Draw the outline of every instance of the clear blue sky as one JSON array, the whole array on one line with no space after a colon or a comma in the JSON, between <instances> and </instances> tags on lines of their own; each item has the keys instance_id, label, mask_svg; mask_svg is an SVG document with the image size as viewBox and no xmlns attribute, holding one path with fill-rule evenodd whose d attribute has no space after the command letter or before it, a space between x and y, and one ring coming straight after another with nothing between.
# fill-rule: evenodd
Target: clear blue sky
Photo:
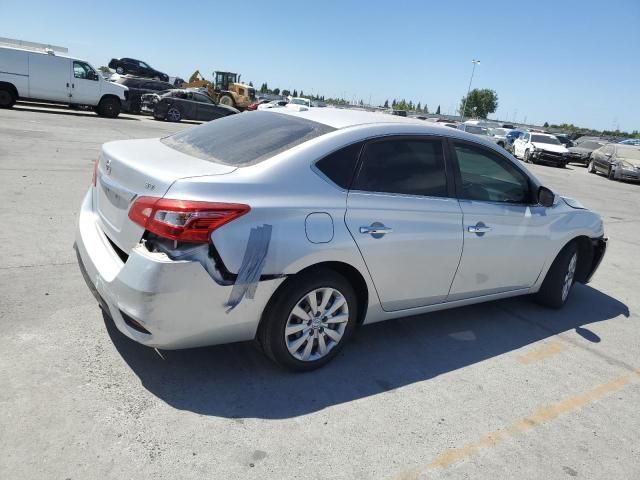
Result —
<instances>
[{"instance_id":1,"label":"clear blue sky","mask_svg":"<svg viewBox=\"0 0 640 480\"><path fill-rule=\"evenodd\" d=\"M575 1L565 0L527 2L503 1L314 1L169 2L157 1L28 1L0 0L3 21L0 36L67 46L71 55L87 59L96 67L106 64L111 58L128 56L141 59L170 75L186 78L197 68L209 77L214 69L237 71L257 85L267 80L269 86L364 100L379 104L394 97L427 103L432 112L440 104L443 113L452 112L467 89L473 58L481 59L472 87L495 89L499 96L498 117L531 122L566 122L602 129L640 130L640 0Z\"/></svg>"}]
</instances>

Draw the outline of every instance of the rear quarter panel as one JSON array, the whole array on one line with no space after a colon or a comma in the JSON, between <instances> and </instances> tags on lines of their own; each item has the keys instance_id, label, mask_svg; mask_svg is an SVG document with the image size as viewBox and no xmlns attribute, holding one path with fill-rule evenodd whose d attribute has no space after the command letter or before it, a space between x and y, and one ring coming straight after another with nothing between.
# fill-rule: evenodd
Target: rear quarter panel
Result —
<instances>
[{"instance_id":1,"label":"rear quarter panel","mask_svg":"<svg viewBox=\"0 0 640 480\"><path fill-rule=\"evenodd\" d=\"M24 97L29 97L29 68L28 70L29 55L27 52L19 50L6 48L0 48L0 82L6 82L15 86L19 96Z\"/></svg>"}]
</instances>

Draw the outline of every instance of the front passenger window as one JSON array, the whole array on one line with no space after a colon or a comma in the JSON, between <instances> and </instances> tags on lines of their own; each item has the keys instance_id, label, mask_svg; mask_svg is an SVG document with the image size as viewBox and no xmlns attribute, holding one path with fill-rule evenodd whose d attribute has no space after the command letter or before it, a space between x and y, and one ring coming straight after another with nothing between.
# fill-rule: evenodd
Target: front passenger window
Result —
<instances>
[{"instance_id":1,"label":"front passenger window","mask_svg":"<svg viewBox=\"0 0 640 480\"><path fill-rule=\"evenodd\" d=\"M453 143L460 172L462 184L462 197L472 200L511 203L531 203L531 194L528 177L509 161L500 157L497 153L491 152L482 148L460 143Z\"/></svg>"}]
</instances>

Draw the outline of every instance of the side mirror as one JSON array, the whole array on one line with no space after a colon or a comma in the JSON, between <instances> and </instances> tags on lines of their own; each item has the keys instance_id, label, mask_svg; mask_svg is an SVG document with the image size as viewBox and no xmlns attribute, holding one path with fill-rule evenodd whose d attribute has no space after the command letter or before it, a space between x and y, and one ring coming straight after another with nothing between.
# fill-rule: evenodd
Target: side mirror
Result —
<instances>
[{"instance_id":1,"label":"side mirror","mask_svg":"<svg viewBox=\"0 0 640 480\"><path fill-rule=\"evenodd\" d=\"M555 194L547 187L541 186L538 191L538 200L539 204L545 207L550 207L554 205L555 198Z\"/></svg>"}]
</instances>

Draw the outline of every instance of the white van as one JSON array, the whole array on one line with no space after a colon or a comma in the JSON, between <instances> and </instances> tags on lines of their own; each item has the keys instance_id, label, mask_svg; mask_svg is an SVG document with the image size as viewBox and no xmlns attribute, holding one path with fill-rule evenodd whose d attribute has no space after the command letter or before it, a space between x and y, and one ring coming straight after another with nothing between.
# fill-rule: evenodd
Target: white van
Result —
<instances>
[{"instance_id":1,"label":"white van","mask_svg":"<svg viewBox=\"0 0 640 480\"><path fill-rule=\"evenodd\" d=\"M122 101L126 100L128 93L127 87L107 81L86 61L56 54L52 49L40 49L21 45L5 46L0 42L0 108L11 108L17 99L35 100L73 105L92 106L99 115L114 118L119 115Z\"/></svg>"}]
</instances>

